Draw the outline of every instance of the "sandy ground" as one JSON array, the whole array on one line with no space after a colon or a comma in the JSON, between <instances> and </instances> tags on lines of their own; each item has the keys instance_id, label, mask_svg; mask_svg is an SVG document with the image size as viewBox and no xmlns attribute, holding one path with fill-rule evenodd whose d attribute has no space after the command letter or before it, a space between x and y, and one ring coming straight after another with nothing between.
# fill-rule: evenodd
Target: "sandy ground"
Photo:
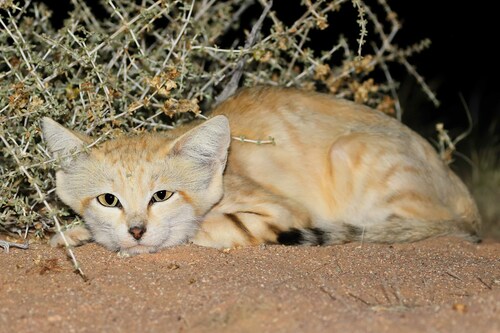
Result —
<instances>
[{"instance_id":1,"label":"sandy ground","mask_svg":"<svg viewBox=\"0 0 500 333\"><path fill-rule=\"evenodd\" d=\"M88 278L87 282L75 274L63 250L51 248L44 244L32 244L29 250L11 249L9 253L0 252L0 332L289 332L500 332L500 242L486 241L481 244L472 244L453 238L440 238L409 244L387 245L361 244L321 247L262 246L221 251L189 245L168 249L160 253L123 259L95 244L88 244L74 250Z\"/></svg>"}]
</instances>

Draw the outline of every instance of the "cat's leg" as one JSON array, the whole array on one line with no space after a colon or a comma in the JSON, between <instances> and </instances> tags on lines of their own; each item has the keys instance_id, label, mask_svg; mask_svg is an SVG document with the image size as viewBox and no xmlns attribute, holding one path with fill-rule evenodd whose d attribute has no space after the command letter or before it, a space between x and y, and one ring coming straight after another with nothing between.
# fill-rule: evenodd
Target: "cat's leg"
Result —
<instances>
[{"instance_id":1,"label":"cat's leg","mask_svg":"<svg viewBox=\"0 0 500 333\"><path fill-rule=\"evenodd\" d=\"M92 236L89 230L85 226L81 225L78 225L63 231L62 232L69 246L77 246L82 245L92 240ZM56 234L52 236L49 242L52 247L65 246L64 242L63 237L60 233L56 233Z\"/></svg>"},{"instance_id":2,"label":"cat's leg","mask_svg":"<svg viewBox=\"0 0 500 333\"><path fill-rule=\"evenodd\" d=\"M198 232L192 240L196 244L204 246L219 248L225 248L250 245L256 245L264 243L277 243L278 235L292 228L308 228L311 224L309 214L301 205L281 196L273 194L248 179L235 176L229 176L225 180L225 192L223 200L212 209L205 217Z\"/></svg>"}]
</instances>

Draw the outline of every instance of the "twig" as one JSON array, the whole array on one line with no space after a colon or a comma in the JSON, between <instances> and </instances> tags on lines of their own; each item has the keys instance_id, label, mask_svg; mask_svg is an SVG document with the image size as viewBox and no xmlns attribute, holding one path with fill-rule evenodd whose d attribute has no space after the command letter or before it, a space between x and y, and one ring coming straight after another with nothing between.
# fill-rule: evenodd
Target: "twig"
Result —
<instances>
[{"instance_id":1,"label":"twig","mask_svg":"<svg viewBox=\"0 0 500 333\"><path fill-rule=\"evenodd\" d=\"M458 276L452 272L448 270L444 272L446 273L446 274L460 281L462 281L462 279Z\"/></svg>"},{"instance_id":2,"label":"twig","mask_svg":"<svg viewBox=\"0 0 500 333\"><path fill-rule=\"evenodd\" d=\"M422 89L433 103L435 107L439 107L440 103L433 91L432 91L423 78L407 60L403 58L398 59L405 67L410 74L415 78Z\"/></svg>"},{"instance_id":3,"label":"twig","mask_svg":"<svg viewBox=\"0 0 500 333\"><path fill-rule=\"evenodd\" d=\"M203 45L194 45L196 46L191 46L191 50L211 51L214 52L222 53L239 54L243 54L248 53L252 50L248 49L225 49L216 47L212 47Z\"/></svg>"},{"instance_id":4,"label":"twig","mask_svg":"<svg viewBox=\"0 0 500 333\"><path fill-rule=\"evenodd\" d=\"M440 156L442 160L449 164L452 160L452 155L454 151L455 153L456 148L454 144L449 135L447 130L445 130L444 125L443 123L437 123L436 125L436 129L438 133L438 138L439 142L438 143Z\"/></svg>"},{"instance_id":5,"label":"twig","mask_svg":"<svg viewBox=\"0 0 500 333\"><path fill-rule=\"evenodd\" d=\"M184 33L186 29L188 24L191 23L190 19L192 14L195 2L195 0L193 0L189 9L185 22L180 31L176 39L172 45L170 47L169 53L168 53L163 62L160 68L156 71L156 75L157 75L163 70L170 58L173 52Z\"/></svg>"},{"instance_id":6,"label":"twig","mask_svg":"<svg viewBox=\"0 0 500 333\"><path fill-rule=\"evenodd\" d=\"M396 90L395 83L390 72L388 67L384 59L380 57L380 65L383 71L388 83L391 94L392 97L394 101L394 105L396 113L396 119L400 121L401 121L402 117L402 108L400 102L399 97ZM376 52L378 52L378 49L374 43L373 46Z\"/></svg>"},{"instance_id":7,"label":"twig","mask_svg":"<svg viewBox=\"0 0 500 333\"><path fill-rule=\"evenodd\" d=\"M2 247L4 249L5 253L9 253L9 248L12 247L23 249L27 249L29 248L29 244L30 243L26 242L22 244L0 240L0 247Z\"/></svg>"},{"instance_id":8,"label":"twig","mask_svg":"<svg viewBox=\"0 0 500 333\"><path fill-rule=\"evenodd\" d=\"M258 145L265 144L269 144L276 145L275 139L273 137L269 137L269 140L258 140L246 139L245 137L241 137L233 136L232 139L237 141L249 143L253 143Z\"/></svg>"},{"instance_id":9,"label":"twig","mask_svg":"<svg viewBox=\"0 0 500 333\"><path fill-rule=\"evenodd\" d=\"M469 109L462 95L460 93L460 97L465 109L469 124L467 130L462 133L456 138L453 141L444 127L443 123L436 124L436 129L438 133L438 145L440 156L442 160L449 164L453 161L453 156L459 156L470 165L474 168L475 166L471 159L460 152L456 151L456 147L457 143L461 141L471 133L473 125L472 120Z\"/></svg>"},{"instance_id":10,"label":"twig","mask_svg":"<svg viewBox=\"0 0 500 333\"><path fill-rule=\"evenodd\" d=\"M331 294L324 286L321 286L319 287L320 291L321 291L327 295L328 295L331 300L335 301L336 299L336 297Z\"/></svg>"},{"instance_id":11,"label":"twig","mask_svg":"<svg viewBox=\"0 0 500 333\"><path fill-rule=\"evenodd\" d=\"M340 41L339 44L335 45L329 52L325 54L320 58L320 62L314 63L304 70L298 75L288 82L285 86L288 87L292 86L294 84L304 76L311 73L318 65L319 64L329 59L336 51L344 46Z\"/></svg>"},{"instance_id":12,"label":"twig","mask_svg":"<svg viewBox=\"0 0 500 333\"><path fill-rule=\"evenodd\" d=\"M491 290L492 288L492 286L488 284L479 277L477 277L478 281L479 281L485 286L489 289Z\"/></svg>"},{"instance_id":13,"label":"twig","mask_svg":"<svg viewBox=\"0 0 500 333\"><path fill-rule=\"evenodd\" d=\"M237 90L241 76L242 76L245 62L248 56L244 55L240 59L237 64L230 80L223 90L215 99L215 105L216 105L225 100L230 96ZM261 15L253 27L250 34L245 43L244 49L250 49L254 45L257 35L261 28L264 20L266 18L269 11L274 1L270 0L265 7Z\"/></svg>"},{"instance_id":14,"label":"twig","mask_svg":"<svg viewBox=\"0 0 500 333\"><path fill-rule=\"evenodd\" d=\"M453 140L453 144L455 145L466 137L470 134L473 128L473 124L472 119L470 112L470 110L463 96L460 92L459 96L462 104L466 112L468 123L468 127L466 131L462 133Z\"/></svg>"},{"instance_id":15,"label":"twig","mask_svg":"<svg viewBox=\"0 0 500 333\"><path fill-rule=\"evenodd\" d=\"M286 75L290 75L293 73L293 69L297 60L299 56L299 54L304 55L304 53L302 49L304 44L308 38L309 30L309 28L306 28L303 34L299 34L301 39L298 45L294 45L295 49L296 47L296 52L294 52L292 60L290 62L286 72L285 73ZM318 66L320 64L311 59L314 67Z\"/></svg>"},{"instance_id":16,"label":"twig","mask_svg":"<svg viewBox=\"0 0 500 333\"><path fill-rule=\"evenodd\" d=\"M371 306L372 304L366 301L358 296L355 295L350 292L347 292L347 296L348 295L352 297L357 300L361 301L364 304L368 306Z\"/></svg>"},{"instance_id":17,"label":"twig","mask_svg":"<svg viewBox=\"0 0 500 333\"><path fill-rule=\"evenodd\" d=\"M361 52L362 48L366 41L365 39L368 33L366 26L368 22L365 18L365 8L359 0L352 0L353 6L357 9L358 13L358 18L357 22L361 29L359 35L359 39L357 39L358 45L358 58L362 58Z\"/></svg>"}]
</instances>

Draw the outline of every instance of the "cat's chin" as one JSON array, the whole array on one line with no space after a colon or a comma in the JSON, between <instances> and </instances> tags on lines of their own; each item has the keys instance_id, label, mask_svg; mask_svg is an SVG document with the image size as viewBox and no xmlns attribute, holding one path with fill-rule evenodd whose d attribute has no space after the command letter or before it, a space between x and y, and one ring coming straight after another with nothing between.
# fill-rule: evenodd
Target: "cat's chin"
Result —
<instances>
[{"instance_id":1,"label":"cat's chin","mask_svg":"<svg viewBox=\"0 0 500 333\"><path fill-rule=\"evenodd\" d=\"M158 252L159 248L160 247L147 246L141 245L138 245L127 248L123 248L119 250L118 255L120 257L124 258L140 254L149 253L153 253Z\"/></svg>"}]
</instances>

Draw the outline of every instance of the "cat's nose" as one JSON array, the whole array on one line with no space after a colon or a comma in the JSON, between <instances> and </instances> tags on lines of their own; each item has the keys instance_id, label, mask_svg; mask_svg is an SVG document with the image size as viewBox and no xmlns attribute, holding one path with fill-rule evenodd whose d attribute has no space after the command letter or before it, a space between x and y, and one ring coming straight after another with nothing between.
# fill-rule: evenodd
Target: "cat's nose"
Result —
<instances>
[{"instance_id":1,"label":"cat's nose","mask_svg":"<svg viewBox=\"0 0 500 333\"><path fill-rule=\"evenodd\" d=\"M130 228L129 229L129 233L137 240L141 239L141 238L146 231L146 228L143 226L135 226Z\"/></svg>"}]
</instances>

